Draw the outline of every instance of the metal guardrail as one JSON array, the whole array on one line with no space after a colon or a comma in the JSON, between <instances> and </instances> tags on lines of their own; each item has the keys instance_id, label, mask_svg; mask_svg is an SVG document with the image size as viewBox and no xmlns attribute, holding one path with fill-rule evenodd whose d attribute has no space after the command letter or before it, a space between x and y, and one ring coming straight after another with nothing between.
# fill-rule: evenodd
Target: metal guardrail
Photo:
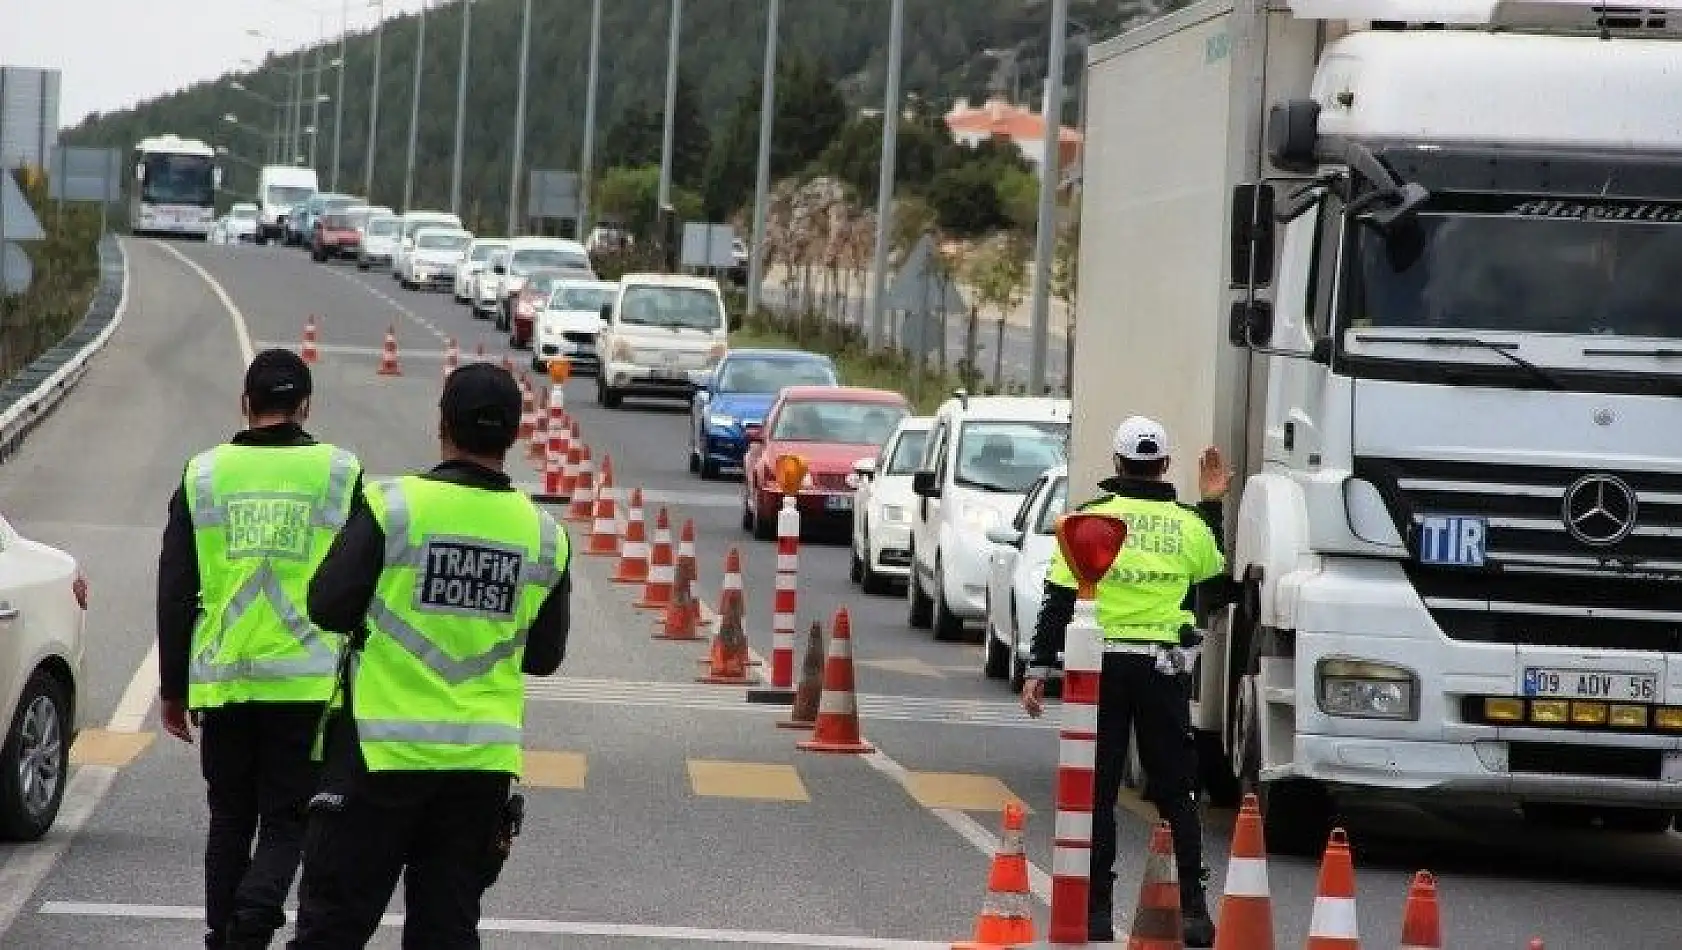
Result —
<instances>
[{"instance_id":1,"label":"metal guardrail","mask_svg":"<svg viewBox=\"0 0 1682 950\"><path fill-rule=\"evenodd\" d=\"M43 421L86 373L91 357L101 350L123 320L128 291L128 275L125 251L115 235L107 234L99 244L100 277L97 288L82 320L59 344L42 354L14 376L0 385L0 466L16 454L24 439Z\"/></svg>"}]
</instances>

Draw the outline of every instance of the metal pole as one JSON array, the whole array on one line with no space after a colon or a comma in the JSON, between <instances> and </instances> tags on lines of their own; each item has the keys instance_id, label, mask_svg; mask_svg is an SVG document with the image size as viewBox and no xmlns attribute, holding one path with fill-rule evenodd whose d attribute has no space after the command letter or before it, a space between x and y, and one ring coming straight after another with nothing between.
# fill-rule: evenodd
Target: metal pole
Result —
<instances>
[{"instance_id":1,"label":"metal pole","mask_svg":"<svg viewBox=\"0 0 1682 950\"><path fill-rule=\"evenodd\" d=\"M269 148L270 164L281 164L281 149L284 143L284 130L285 108L281 103L277 102L273 105L274 121L274 132L269 142Z\"/></svg>"},{"instance_id":2,"label":"metal pole","mask_svg":"<svg viewBox=\"0 0 1682 950\"><path fill-rule=\"evenodd\" d=\"M658 194L658 204L661 209L670 204L675 124L675 103L677 86L682 0L671 0L668 52L668 67L666 81L662 153Z\"/></svg>"},{"instance_id":3,"label":"metal pole","mask_svg":"<svg viewBox=\"0 0 1682 950\"><path fill-rule=\"evenodd\" d=\"M341 0L341 29L339 45L339 60L335 109L335 132L333 142L332 170L330 176L330 190L337 192L339 185L339 177L341 162L341 150L345 92L345 74L347 66L346 35L348 31L348 0Z\"/></svg>"},{"instance_id":4,"label":"metal pole","mask_svg":"<svg viewBox=\"0 0 1682 950\"><path fill-rule=\"evenodd\" d=\"M586 102L586 111L580 179L580 200L577 236L582 240L587 234L587 229L593 224L591 203L593 186L594 143L599 72L599 59L601 34L602 0L593 0Z\"/></svg>"},{"instance_id":5,"label":"metal pole","mask_svg":"<svg viewBox=\"0 0 1682 950\"><path fill-rule=\"evenodd\" d=\"M758 312L763 277L764 247L768 210L771 145L774 125L775 85L780 0L769 0L765 54L762 79L762 92L753 225L749 259L747 313L751 316Z\"/></svg>"},{"instance_id":6,"label":"metal pole","mask_svg":"<svg viewBox=\"0 0 1682 950\"><path fill-rule=\"evenodd\" d=\"M524 0L519 66L519 79L517 91L513 153L511 165L511 182L509 195L508 232L510 237L519 236L521 216L519 210L521 174L524 162L523 155L525 136L527 93L532 9L532 0Z\"/></svg>"},{"instance_id":7,"label":"metal pole","mask_svg":"<svg viewBox=\"0 0 1682 950\"><path fill-rule=\"evenodd\" d=\"M292 108L292 122L288 154L286 164L291 165L299 162L302 139L302 110L304 59L304 50L299 50L293 75L294 81Z\"/></svg>"},{"instance_id":8,"label":"metal pole","mask_svg":"<svg viewBox=\"0 0 1682 950\"><path fill-rule=\"evenodd\" d=\"M418 127L418 115L421 91L422 69L425 53L426 27L426 4L423 0L419 12L419 22L413 81L406 164L402 198L402 210L405 214L412 209L413 185Z\"/></svg>"},{"instance_id":9,"label":"metal pole","mask_svg":"<svg viewBox=\"0 0 1682 950\"><path fill-rule=\"evenodd\" d=\"M450 206L451 212L459 216L461 212L461 197L465 119L470 52L471 13L473 0L462 0L462 29L460 47L453 164L452 169Z\"/></svg>"},{"instance_id":10,"label":"metal pole","mask_svg":"<svg viewBox=\"0 0 1682 950\"><path fill-rule=\"evenodd\" d=\"M315 60L311 116L312 120L309 136L309 163L312 169L317 171L317 147L320 131L320 115L322 52L325 42L324 30L320 26L321 21L318 15L318 42L315 49Z\"/></svg>"},{"instance_id":11,"label":"metal pole","mask_svg":"<svg viewBox=\"0 0 1682 950\"><path fill-rule=\"evenodd\" d=\"M366 150L364 196L371 204L374 200L374 185L378 118L382 73L382 48L384 19L383 2L378 4L379 23L376 27L367 148Z\"/></svg>"},{"instance_id":12,"label":"metal pole","mask_svg":"<svg viewBox=\"0 0 1682 950\"><path fill-rule=\"evenodd\" d=\"M884 293L889 245L893 194L895 186L895 166L897 159L897 127L900 115L900 90L903 37L904 0L893 0L892 4L885 101L883 112L883 139L881 153L876 237L871 276L872 317L869 340L870 349L881 349L885 337L884 314Z\"/></svg>"},{"instance_id":13,"label":"metal pole","mask_svg":"<svg viewBox=\"0 0 1682 950\"><path fill-rule=\"evenodd\" d=\"M1040 172L1040 186L1032 296L1032 347L1029 371L1029 394L1038 395L1045 391L1049 337L1049 288L1055 251L1056 221L1055 197L1060 178L1060 142L1063 69L1067 28L1068 0L1053 0L1050 45L1042 111L1045 127Z\"/></svg>"}]
</instances>

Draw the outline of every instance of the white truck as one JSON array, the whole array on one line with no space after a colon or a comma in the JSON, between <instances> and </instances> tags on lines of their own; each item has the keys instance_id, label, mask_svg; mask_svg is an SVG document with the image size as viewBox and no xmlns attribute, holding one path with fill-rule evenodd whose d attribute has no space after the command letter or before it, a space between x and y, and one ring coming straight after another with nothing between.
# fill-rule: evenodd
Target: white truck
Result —
<instances>
[{"instance_id":1,"label":"white truck","mask_svg":"<svg viewBox=\"0 0 1682 950\"><path fill-rule=\"evenodd\" d=\"M1141 412L1166 422L1179 448L1174 475L1183 498L1192 493L1199 446L1221 444L1239 469L1226 530L1236 602L1212 607L1192 693L1206 787L1221 797L1258 790L1274 847L1316 853L1341 799L1391 796L1426 805L1515 805L1530 819L1662 832L1682 806L1682 289L1682 0L1615 8L1562 0L1207 0L1093 48L1081 239L1082 308L1073 377L1072 500L1110 469L1109 436L1120 417Z\"/></svg>"},{"instance_id":2,"label":"white truck","mask_svg":"<svg viewBox=\"0 0 1682 950\"><path fill-rule=\"evenodd\" d=\"M269 241L285 242L289 217L302 209L303 205L319 191L318 176L314 169L294 166L272 165L260 169L256 197L259 208L258 244L265 244Z\"/></svg>"}]
</instances>

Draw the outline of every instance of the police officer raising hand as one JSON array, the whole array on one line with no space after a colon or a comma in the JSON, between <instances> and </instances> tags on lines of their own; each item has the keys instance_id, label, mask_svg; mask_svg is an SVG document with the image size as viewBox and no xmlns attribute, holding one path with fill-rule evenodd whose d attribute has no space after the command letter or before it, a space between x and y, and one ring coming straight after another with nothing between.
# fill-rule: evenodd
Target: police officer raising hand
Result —
<instances>
[{"instance_id":1,"label":"police officer raising hand","mask_svg":"<svg viewBox=\"0 0 1682 950\"><path fill-rule=\"evenodd\" d=\"M1118 517L1129 525L1126 543L1096 589L1096 616L1103 635L1090 876L1088 940L1112 941L1116 842L1115 811L1131 733L1136 734L1147 785L1144 797L1154 803L1173 831L1187 947L1212 947L1215 927L1207 910L1197 798L1197 764L1186 693L1180 679L1179 648L1195 643L1192 587L1218 579L1226 568L1220 542L1222 502L1233 478L1217 448L1206 449L1197 461L1201 501L1195 508L1180 504L1166 476L1171 462L1168 435L1159 422L1135 415L1120 423L1113 444L1117 476L1101 482L1102 496L1081 506L1079 510ZM1059 549L1048 573L1022 697L1023 708L1034 718L1043 712L1045 681L1064 646L1066 628L1073 614L1076 582Z\"/></svg>"}]
</instances>

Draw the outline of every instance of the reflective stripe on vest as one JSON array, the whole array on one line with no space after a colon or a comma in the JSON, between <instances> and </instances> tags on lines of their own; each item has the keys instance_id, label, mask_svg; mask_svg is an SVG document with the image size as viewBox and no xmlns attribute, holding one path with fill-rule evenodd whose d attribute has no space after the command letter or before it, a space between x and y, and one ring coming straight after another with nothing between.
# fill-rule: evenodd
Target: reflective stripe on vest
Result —
<instances>
[{"instance_id":1,"label":"reflective stripe on vest","mask_svg":"<svg viewBox=\"0 0 1682 950\"><path fill-rule=\"evenodd\" d=\"M189 705L204 709L241 701L324 701L330 692L341 640L317 629L297 602L327 550L332 536L347 520L360 464L352 453L331 446L311 445L286 448L221 446L193 458L183 479L200 559L201 584L210 600L196 627L189 669ZM243 505L259 511L266 505L307 507L302 538L293 539L271 524L244 525L234 511ZM262 452L265 465L262 484L246 491L239 468L253 460L244 458L231 466L237 474L228 477L220 465L236 452ZM258 632L233 645L229 657L222 658L230 632L255 614ZM285 483L318 479L317 487L305 492ZM223 498L217 499L218 476L236 478L235 484L221 486ZM245 578L230 590L220 588L243 573ZM301 455L324 455L325 479L316 459Z\"/></svg>"}]
</instances>

